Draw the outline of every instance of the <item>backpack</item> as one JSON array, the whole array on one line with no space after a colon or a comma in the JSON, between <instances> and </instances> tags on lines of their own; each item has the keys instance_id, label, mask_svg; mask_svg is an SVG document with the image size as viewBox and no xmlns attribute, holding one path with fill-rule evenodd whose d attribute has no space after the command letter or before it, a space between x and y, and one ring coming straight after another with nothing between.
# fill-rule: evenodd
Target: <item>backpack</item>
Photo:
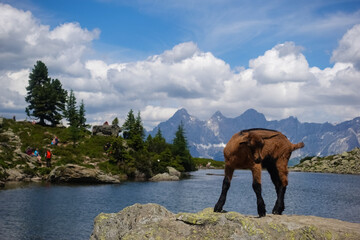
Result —
<instances>
[{"instance_id":1,"label":"backpack","mask_svg":"<svg viewBox=\"0 0 360 240\"><path fill-rule=\"evenodd\" d=\"M50 159L51 157L51 152L48 150L46 154L46 158Z\"/></svg>"}]
</instances>

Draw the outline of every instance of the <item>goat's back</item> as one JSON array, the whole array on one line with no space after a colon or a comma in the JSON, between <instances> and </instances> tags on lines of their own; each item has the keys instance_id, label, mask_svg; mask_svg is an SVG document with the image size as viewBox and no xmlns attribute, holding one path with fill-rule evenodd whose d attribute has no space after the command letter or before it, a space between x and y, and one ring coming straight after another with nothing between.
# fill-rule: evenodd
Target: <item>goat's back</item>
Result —
<instances>
[{"instance_id":1,"label":"goat's back","mask_svg":"<svg viewBox=\"0 0 360 240\"><path fill-rule=\"evenodd\" d=\"M244 130L233 135L227 144L224 149L224 153L225 161L233 161L240 162L247 169L247 161L250 165L254 161L248 161L253 159L252 152L246 145L241 145L245 138L251 133L261 137L264 141L262 148L262 157L270 157L274 159L284 156L288 159L290 156L292 151L293 151L304 146L304 143L292 144L285 135L278 131L268 129L257 128L251 129Z\"/></svg>"}]
</instances>

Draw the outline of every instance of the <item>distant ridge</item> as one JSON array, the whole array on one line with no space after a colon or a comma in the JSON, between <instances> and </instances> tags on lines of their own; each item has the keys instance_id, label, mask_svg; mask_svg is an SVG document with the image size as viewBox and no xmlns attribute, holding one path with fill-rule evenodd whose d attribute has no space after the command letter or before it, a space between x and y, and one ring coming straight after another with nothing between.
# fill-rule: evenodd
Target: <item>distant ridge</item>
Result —
<instances>
[{"instance_id":1,"label":"distant ridge","mask_svg":"<svg viewBox=\"0 0 360 240\"><path fill-rule=\"evenodd\" d=\"M298 159L307 156L324 156L336 154L351 150L356 147L360 147L360 116L352 120L339 123L335 125L328 123L300 123L296 117L291 117L280 120L268 121L263 114L253 109L249 109L237 117L233 118L227 118L219 111L215 112L210 119L203 121L189 114L186 109L182 108L166 121L161 123L147 134L154 136L159 127L167 142L172 142L179 123L183 123L191 154L195 157L200 157L211 158L217 160L223 160L222 149L234 133L250 128L266 128L280 131L286 135L291 142L297 142L304 141L305 147L292 153L292 159Z\"/></svg>"}]
</instances>

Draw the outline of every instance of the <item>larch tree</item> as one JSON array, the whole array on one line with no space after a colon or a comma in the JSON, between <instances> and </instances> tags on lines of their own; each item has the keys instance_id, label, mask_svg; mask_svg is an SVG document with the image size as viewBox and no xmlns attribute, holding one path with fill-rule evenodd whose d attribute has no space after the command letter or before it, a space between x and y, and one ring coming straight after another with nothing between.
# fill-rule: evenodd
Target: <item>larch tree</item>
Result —
<instances>
[{"instance_id":1,"label":"larch tree","mask_svg":"<svg viewBox=\"0 0 360 240\"><path fill-rule=\"evenodd\" d=\"M39 119L39 124L44 125L46 124L45 120L49 121L53 125L58 124L62 118L62 113L64 110L67 92L62 88L62 84L58 79L52 80L48 75L48 69L46 65L38 60L32 71L29 75L29 84L26 88L27 92L25 99L29 104L26 108L25 111L30 118L32 116Z\"/></svg>"}]
</instances>

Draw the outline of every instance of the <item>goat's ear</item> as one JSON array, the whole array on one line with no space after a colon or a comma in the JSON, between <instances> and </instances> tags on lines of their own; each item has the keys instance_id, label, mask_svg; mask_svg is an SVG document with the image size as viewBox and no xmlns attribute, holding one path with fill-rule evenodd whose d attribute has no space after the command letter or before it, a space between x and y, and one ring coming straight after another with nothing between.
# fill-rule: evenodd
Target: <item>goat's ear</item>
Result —
<instances>
[{"instance_id":1,"label":"goat's ear","mask_svg":"<svg viewBox=\"0 0 360 240\"><path fill-rule=\"evenodd\" d=\"M241 135L238 143L239 145L241 144L245 144L243 143L249 144L249 139L250 141L249 137L249 133L245 133Z\"/></svg>"}]
</instances>

